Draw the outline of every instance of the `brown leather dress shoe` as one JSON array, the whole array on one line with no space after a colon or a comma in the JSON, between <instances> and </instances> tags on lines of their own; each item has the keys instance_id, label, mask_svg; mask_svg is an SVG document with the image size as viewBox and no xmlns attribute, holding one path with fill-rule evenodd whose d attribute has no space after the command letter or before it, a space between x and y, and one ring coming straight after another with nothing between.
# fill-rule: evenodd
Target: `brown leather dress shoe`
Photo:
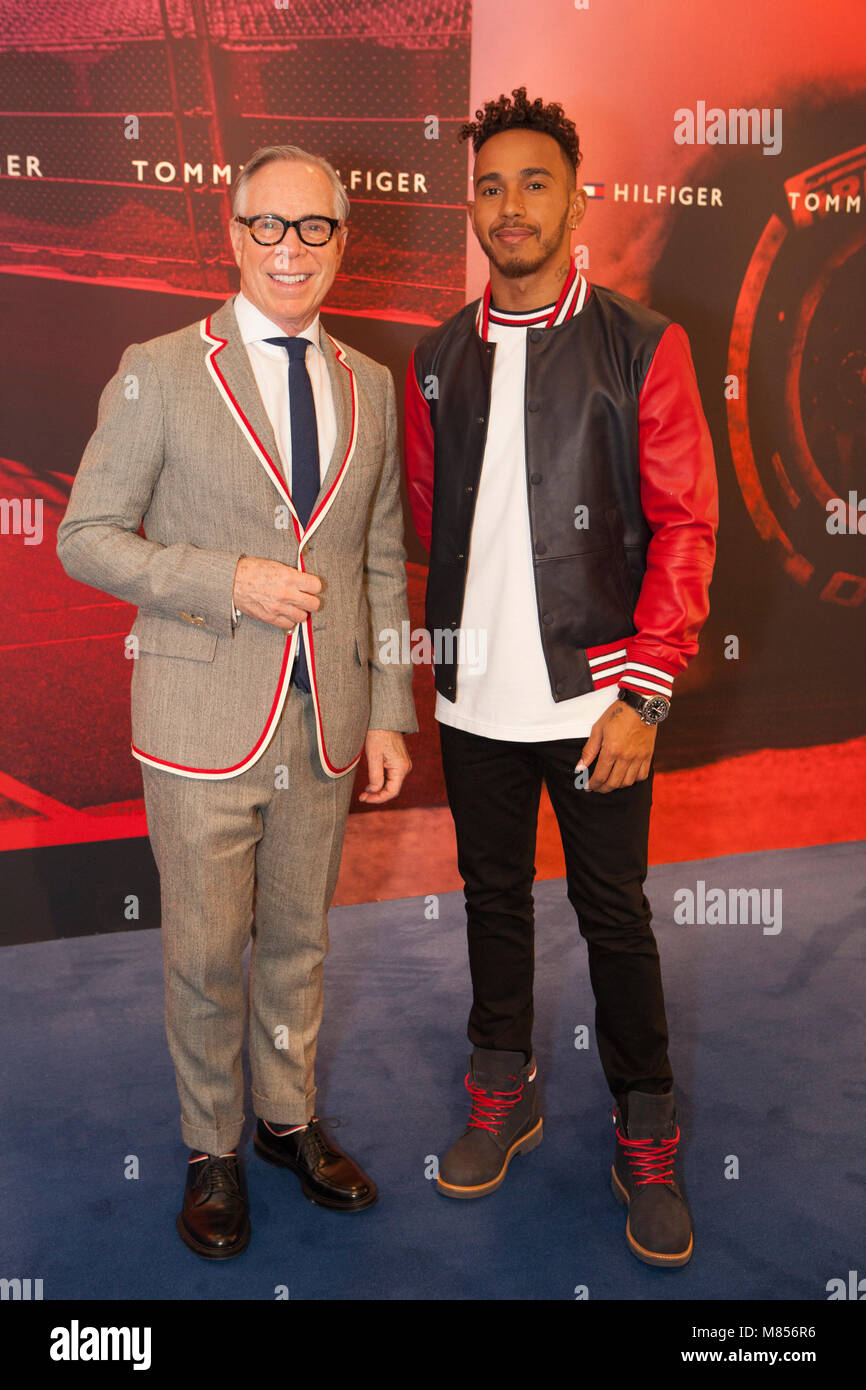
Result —
<instances>
[{"instance_id":1,"label":"brown leather dress shoe","mask_svg":"<svg viewBox=\"0 0 866 1390\"><path fill-rule=\"evenodd\" d=\"M318 1120L314 1116L304 1128L285 1135L275 1135L260 1118L254 1140L254 1148L262 1158L273 1164L291 1169L300 1178L303 1194L312 1202L335 1210L360 1211L371 1207L378 1199L378 1190L370 1177L326 1134Z\"/></svg>"},{"instance_id":2,"label":"brown leather dress shoe","mask_svg":"<svg viewBox=\"0 0 866 1390\"><path fill-rule=\"evenodd\" d=\"M219 1156L207 1155L202 1158L188 1163L184 1202L176 1222L178 1233L185 1244L198 1255L210 1259L227 1259L239 1255L249 1244L251 1231L246 1194L243 1187L238 1159L235 1155Z\"/></svg>"}]
</instances>

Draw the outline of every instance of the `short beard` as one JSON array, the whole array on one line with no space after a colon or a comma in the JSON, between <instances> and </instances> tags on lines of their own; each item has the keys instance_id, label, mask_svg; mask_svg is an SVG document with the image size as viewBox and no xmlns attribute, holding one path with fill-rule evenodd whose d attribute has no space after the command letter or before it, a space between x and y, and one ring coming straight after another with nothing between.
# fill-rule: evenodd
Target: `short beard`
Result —
<instances>
[{"instance_id":1,"label":"short beard","mask_svg":"<svg viewBox=\"0 0 866 1390\"><path fill-rule=\"evenodd\" d=\"M502 263L498 260L492 243L477 233L482 250L503 277L516 280L529 276L544 268L558 252L569 214L567 208L558 227L547 240L541 242L535 260L527 257L514 258Z\"/></svg>"}]
</instances>

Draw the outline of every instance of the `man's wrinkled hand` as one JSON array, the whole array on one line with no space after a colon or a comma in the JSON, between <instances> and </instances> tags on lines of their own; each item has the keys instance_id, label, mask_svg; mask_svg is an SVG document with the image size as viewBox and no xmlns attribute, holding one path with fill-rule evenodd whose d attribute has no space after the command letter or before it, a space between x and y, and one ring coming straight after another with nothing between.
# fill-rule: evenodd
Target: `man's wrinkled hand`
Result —
<instances>
[{"instance_id":1,"label":"man's wrinkled hand","mask_svg":"<svg viewBox=\"0 0 866 1390\"><path fill-rule=\"evenodd\" d=\"M315 574L300 571L281 562L254 557L242 557L236 567L233 595L234 606L241 612L289 632L321 606L322 581Z\"/></svg>"},{"instance_id":2,"label":"man's wrinkled hand","mask_svg":"<svg viewBox=\"0 0 866 1390\"><path fill-rule=\"evenodd\" d=\"M411 770L412 765L402 734L387 730L369 730L364 743L368 769L368 783L366 789L358 795L360 801L370 804L381 804L397 796L407 775Z\"/></svg>"}]
</instances>

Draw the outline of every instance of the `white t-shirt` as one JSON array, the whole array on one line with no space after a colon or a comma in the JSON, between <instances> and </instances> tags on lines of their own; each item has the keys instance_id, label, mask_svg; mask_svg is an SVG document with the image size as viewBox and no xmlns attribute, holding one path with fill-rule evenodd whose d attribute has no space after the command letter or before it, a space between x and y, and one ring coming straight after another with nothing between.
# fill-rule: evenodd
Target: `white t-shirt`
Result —
<instances>
[{"instance_id":1,"label":"white t-shirt","mask_svg":"<svg viewBox=\"0 0 866 1390\"><path fill-rule=\"evenodd\" d=\"M507 324L498 320L491 307L487 338L496 343L488 431L475 507L459 641L456 702L437 694L434 716L441 722L492 739L527 742L586 737L597 719L616 700L617 684L557 703L553 697L540 637L527 494L524 421L527 328L520 323L521 316L510 312ZM540 311L536 309L524 315L537 323Z\"/></svg>"}]
</instances>

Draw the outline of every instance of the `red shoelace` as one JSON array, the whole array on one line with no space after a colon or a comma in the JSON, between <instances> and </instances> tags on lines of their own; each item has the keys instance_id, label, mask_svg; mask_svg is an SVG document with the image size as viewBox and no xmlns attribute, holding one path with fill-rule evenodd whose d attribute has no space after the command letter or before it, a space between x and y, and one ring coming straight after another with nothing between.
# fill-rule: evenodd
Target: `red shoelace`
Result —
<instances>
[{"instance_id":1,"label":"red shoelace","mask_svg":"<svg viewBox=\"0 0 866 1390\"><path fill-rule=\"evenodd\" d=\"M523 1082L513 1091L489 1091L473 1083L468 1072L465 1079L465 1085L472 1098L472 1108L468 1126L483 1128L495 1134L507 1117L508 1113L521 1099L523 1088ZM516 1076L507 1078L517 1080Z\"/></svg>"},{"instance_id":2,"label":"red shoelace","mask_svg":"<svg viewBox=\"0 0 866 1390\"><path fill-rule=\"evenodd\" d=\"M617 1139L623 1146L637 1184L641 1185L649 1182L674 1183L673 1169L680 1132L678 1127L675 1136L669 1139L655 1141L651 1139L632 1140L623 1135L617 1123Z\"/></svg>"}]
</instances>

